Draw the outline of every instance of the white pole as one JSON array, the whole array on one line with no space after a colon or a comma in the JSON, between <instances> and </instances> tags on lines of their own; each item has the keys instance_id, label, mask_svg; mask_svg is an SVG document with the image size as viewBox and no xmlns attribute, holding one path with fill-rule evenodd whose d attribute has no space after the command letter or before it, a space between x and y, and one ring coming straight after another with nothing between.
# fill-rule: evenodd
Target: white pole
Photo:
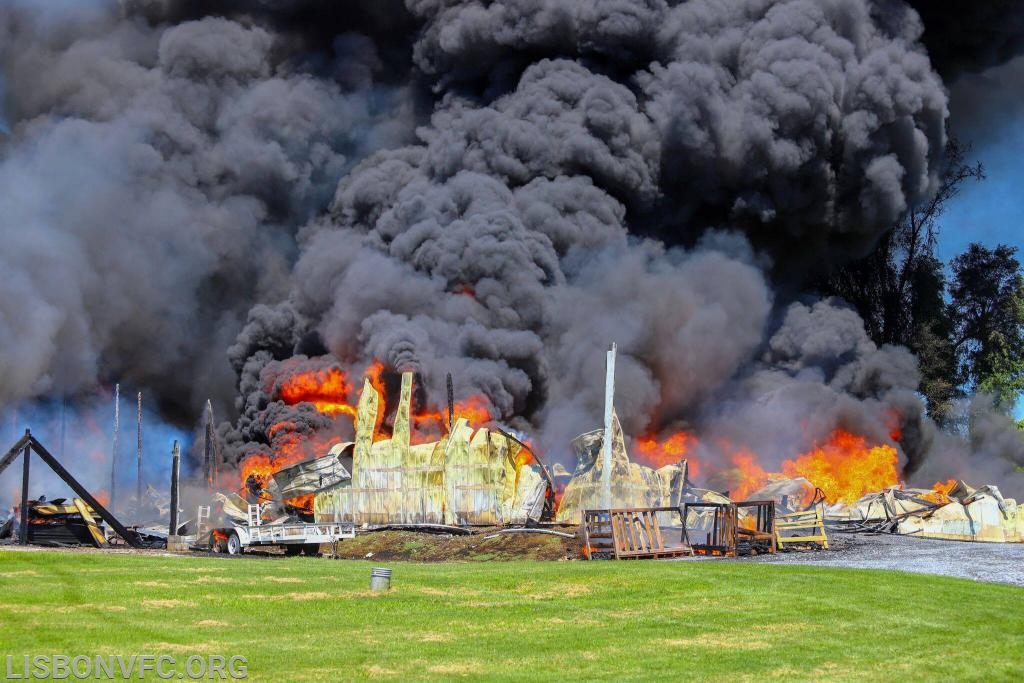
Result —
<instances>
[{"instance_id":1,"label":"white pole","mask_svg":"<svg viewBox=\"0 0 1024 683\"><path fill-rule=\"evenodd\" d=\"M615 373L616 345L614 342L607 353L606 374L605 407L602 482L602 508L607 509L612 508L611 492L612 456L613 434L613 404L615 385Z\"/></svg>"}]
</instances>

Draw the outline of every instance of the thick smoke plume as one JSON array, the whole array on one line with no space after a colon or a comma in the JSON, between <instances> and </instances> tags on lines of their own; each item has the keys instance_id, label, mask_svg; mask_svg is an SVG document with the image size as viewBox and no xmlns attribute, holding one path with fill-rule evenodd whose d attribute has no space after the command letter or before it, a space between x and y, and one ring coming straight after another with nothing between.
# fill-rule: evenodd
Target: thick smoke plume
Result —
<instances>
[{"instance_id":1,"label":"thick smoke plume","mask_svg":"<svg viewBox=\"0 0 1024 683\"><path fill-rule=\"evenodd\" d=\"M486 4L417 2L409 6L425 23L414 49L415 67L433 83L438 100L429 124L418 128L419 144L373 155L341 180L328 214L303 230L290 298L279 305L254 309L234 357L244 377L257 377L275 355L289 355L313 334L334 358L361 367L378 358L394 369L417 369L432 395L443 396L445 375L454 374L457 394L484 394L498 417L536 435L546 452L563 453L570 437L595 425L601 409L604 349L612 339L619 343L618 408L628 432L638 434L680 425L727 435L783 456L841 424L881 440L890 440L890 422L908 423L907 457L918 459L915 361L903 350L874 348L855 313L830 301L786 309L771 290L769 258L798 243L810 260L866 248L906 207L934 190L936 164L944 142L945 94L919 44L920 22L879 22L870 3L642 3L498 2ZM259 410L276 397L271 392L255 403Z\"/></svg>"},{"instance_id":2,"label":"thick smoke plume","mask_svg":"<svg viewBox=\"0 0 1024 683\"><path fill-rule=\"evenodd\" d=\"M342 63L307 64L285 36L255 22L211 17L169 25L150 25L113 2L49 3L13 2L0 10L0 56L4 72L6 137L0 137L0 221L5 246L0 294L0 339L3 343L1 402L73 392L113 378L127 377L158 392L167 409L191 414L211 394L230 405L231 372L224 355L250 305L286 294L296 229L324 205L344 171L369 150L402 141L412 124L401 87L375 85L373 43L365 38L358 51L348 47L357 36L339 36L335 48Z\"/></svg>"},{"instance_id":3,"label":"thick smoke plume","mask_svg":"<svg viewBox=\"0 0 1024 683\"><path fill-rule=\"evenodd\" d=\"M282 399L280 382L297 371L341 368L354 377L378 360L389 370L414 370L433 404L443 404L446 374L453 374L456 398L481 395L498 422L530 434L543 452L566 461L569 438L600 423L605 348L619 343L617 408L628 434L641 435L682 428L754 447L771 465L843 426L878 442L898 442L910 474L939 438L922 416L915 359L902 348L877 348L844 302L797 297L808 274L865 254L903 211L934 193L949 114L944 86L922 42L934 25L897 0L595 1L537 0L356 2L349 22L326 2L136 0L62 14L15 2L0 21L7 127L0 158L0 211L8 244L0 335L8 349L4 401L63 391L127 374L158 392L171 409L196 409L206 395L233 396L239 418L219 428L230 458L273 451L276 440L326 429L322 414Z\"/></svg>"}]
</instances>

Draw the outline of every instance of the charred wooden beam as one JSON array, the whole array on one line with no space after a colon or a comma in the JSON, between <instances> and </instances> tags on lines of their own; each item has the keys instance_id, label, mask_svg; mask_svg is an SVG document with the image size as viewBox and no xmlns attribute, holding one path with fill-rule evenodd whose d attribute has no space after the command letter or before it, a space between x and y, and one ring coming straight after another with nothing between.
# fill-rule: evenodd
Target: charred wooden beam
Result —
<instances>
[{"instance_id":1,"label":"charred wooden beam","mask_svg":"<svg viewBox=\"0 0 1024 683\"><path fill-rule=\"evenodd\" d=\"M169 531L169 535L178 535L178 507L179 485L180 453L180 448L177 440L175 440L172 449L172 461L170 491Z\"/></svg>"},{"instance_id":2,"label":"charred wooden beam","mask_svg":"<svg viewBox=\"0 0 1024 683\"><path fill-rule=\"evenodd\" d=\"M20 545L28 545L28 497L30 473L30 444L25 444L23 451L23 471L20 514ZM28 430L25 435L29 435Z\"/></svg>"},{"instance_id":3,"label":"charred wooden beam","mask_svg":"<svg viewBox=\"0 0 1024 683\"><path fill-rule=\"evenodd\" d=\"M26 434L13 445L0 461L0 474L17 459L18 456L21 455L24 448L29 443L30 437L26 430Z\"/></svg>"},{"instance_id":4,"label":"charred wooden beam","mask_svg":"<svg viewBox=\"0 0 1024 683\"><path fill-rule=\"evenodd\" d=\"M117 473L117 464L119 448L120 412L119 387L119 383L115 385L114 404L114 426L112 447L110 485L109 492L109 499L112 509L115 505Z\"/></svg>"},{"instance_id":5,"label":"charred wooden beam","mask_svg":"<svg viewBox=\"0 0 1024 683\"><path fill-rule=\"evenodd\" d=\"M212 403L208 399L205 409L204 450L204 478L209 489L214 489L213 476L213 449L214 443Z\"/></svg>"}]
</instances>

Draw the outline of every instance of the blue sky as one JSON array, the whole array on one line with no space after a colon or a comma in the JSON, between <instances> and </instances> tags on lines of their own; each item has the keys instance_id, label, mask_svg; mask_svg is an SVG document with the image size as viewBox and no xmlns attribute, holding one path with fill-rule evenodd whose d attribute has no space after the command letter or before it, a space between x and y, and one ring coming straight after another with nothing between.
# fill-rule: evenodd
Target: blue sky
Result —
<instances>
[{"instance_id":1,"label":"blue sky","mask_svg":"<svg viewBox=\"0 0 1024 683\"><path fill-rule=\"evenodd\" d=\"M1024 118L1016 118L982 146L975 146L972 156L983 163L987 177L984 181L970 183L951 204L943 217L938 249L940 258L946 261L964 251L969 243L976 241L989 246L1004 243L1016 246L1024 251L1024 187Z\"/></svg>"},{"instance_id":2,"label":"blue sky","mask_svg":"<svg viewBox=\"0 0 1024 683\"><path fill-rule=\"evenodd\" d=\"M938 245L938 257L947 262L965 249L973 241L991 247L1001 243L1016 246L1020 251L1018 257L1024 262L1024 135L1024 57L1020 57L984 73L963 77L950 87L951 127L963 142L974 145L969 158L981 161L985 168L987 178L980 182L971 182L951 202L941 220L941 229ZM1020 400L1014 412L1017 419L1024 418L1024 400Z\"/></svg>"}]
</instances>

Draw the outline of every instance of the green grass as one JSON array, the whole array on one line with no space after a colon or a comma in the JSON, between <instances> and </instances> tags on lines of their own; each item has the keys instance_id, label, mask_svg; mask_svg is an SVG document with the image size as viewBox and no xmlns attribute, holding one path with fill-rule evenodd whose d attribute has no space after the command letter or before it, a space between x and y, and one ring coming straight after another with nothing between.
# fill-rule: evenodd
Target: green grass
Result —
<instances>
[{"instance_id":1,"label":"green grass","mask_svg":"<svg viewBox=\"0 0 1024 683\"><path fill-rule=\"evenodd\" d=\"M393 563L393 590L384 595L367 592L371 562L300 558L278 559L147 556L120 554L0 551L0 654L174 654L246 655L251 680L449 679L460 677L503 680L856 680L1021 680L1024 676L1024 589L903 573L718 562L528 562L436 564Z\"/></svg>"}]
</instances>

